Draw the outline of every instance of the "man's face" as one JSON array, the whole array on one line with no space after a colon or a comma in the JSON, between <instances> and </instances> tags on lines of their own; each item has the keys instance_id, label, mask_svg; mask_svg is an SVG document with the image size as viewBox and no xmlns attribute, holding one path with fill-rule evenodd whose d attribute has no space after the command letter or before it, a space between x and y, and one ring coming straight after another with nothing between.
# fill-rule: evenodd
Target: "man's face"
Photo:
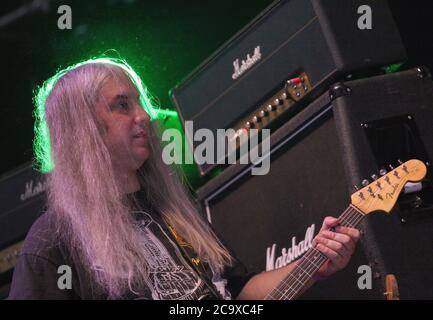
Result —
<instances>
[{"instance_id":1,"label":"man's face","mask_svg":"<svg viewBox=\"0 0 433 320\"><path fill-rule=\"evenodd\" d=\"M148 141L149 133L148 128L150 118L139 102L139 93L126 76L121 78L110 77L105 83L100 92L99 98L96 104L96 113L104 130L103 135L104 140L111 154L113 161L113 165L124 170L135 170L139 168L149 156L150 152Z\"/></svg>"}]
</instances>

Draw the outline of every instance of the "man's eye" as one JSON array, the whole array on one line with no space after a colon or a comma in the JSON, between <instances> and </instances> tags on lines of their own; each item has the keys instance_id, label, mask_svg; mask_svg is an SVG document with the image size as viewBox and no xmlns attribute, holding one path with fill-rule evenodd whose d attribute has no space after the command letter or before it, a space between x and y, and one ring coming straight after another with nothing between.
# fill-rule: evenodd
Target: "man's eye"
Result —
<instances>
[{"instance_id":1,"label":"man's eye","mask_svg":"<svg viewBox=\"0 0 433 320\"><path fill-rule=\"evenodd\" d=\"M127 110L129 107L129 105L127 101L121 101L117 103L116 107L119 109L123 110Z\"/></svg>"}]
</instances>

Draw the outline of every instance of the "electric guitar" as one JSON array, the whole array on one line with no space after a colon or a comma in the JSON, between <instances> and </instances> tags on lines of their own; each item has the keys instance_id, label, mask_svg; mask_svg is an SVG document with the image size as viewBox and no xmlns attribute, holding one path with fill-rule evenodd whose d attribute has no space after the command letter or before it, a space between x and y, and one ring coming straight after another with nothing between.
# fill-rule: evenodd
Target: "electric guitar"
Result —
<instances>
[{"instance_id":1,"label":"electric guitar","mask_svg":"<svg viewBox=\"0 0 433 320\"><path fill-rule=\"evenodd\" d=\"M424 163L418 160L412 159L402 164L388 173L382 175L382 176L351 195L351 203L339 218L340 225L355 228L361 221L366 216L371 213L379 211L386 213L390 213L396 203L398 197L407 182L419 182L426 176L427 169ZM313 276L328 259L320 251L313 247L309 249L299 261L292 271L264 298L267 300L290 300L295 298L301 293Z\"/></svg>"}]
</instances>

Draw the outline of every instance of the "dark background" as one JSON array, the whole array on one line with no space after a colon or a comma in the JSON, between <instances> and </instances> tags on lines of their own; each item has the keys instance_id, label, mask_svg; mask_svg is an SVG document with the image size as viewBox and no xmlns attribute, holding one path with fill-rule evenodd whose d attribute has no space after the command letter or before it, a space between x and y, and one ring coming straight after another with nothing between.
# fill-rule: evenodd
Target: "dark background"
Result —
<instances>
[{"instance_id":1,"label":"dark background","mask_svg":"<svg viewBox=\"0 0 433 320\"><path fill-rule=\"evenodd\" d=\"M112 49L129 62L142 77L152 94L158 98L162 108L173 108L167 93L200 63L272 2L268 0L230 1L149 1L127 0L69 1L20 0L0 4L0 48L2 71L0 91L0 175L32 160L33 118L32 96L34 89L61 67L107 52L112 56L116 56ZM388 0L410 60L402 68L425 65L433 70L433 12L426 1L418 0L406 1ZM56 8L67 3L72 9L72 30L59 30L56 25L59 15Z\"/></svg>"}]
</instances>

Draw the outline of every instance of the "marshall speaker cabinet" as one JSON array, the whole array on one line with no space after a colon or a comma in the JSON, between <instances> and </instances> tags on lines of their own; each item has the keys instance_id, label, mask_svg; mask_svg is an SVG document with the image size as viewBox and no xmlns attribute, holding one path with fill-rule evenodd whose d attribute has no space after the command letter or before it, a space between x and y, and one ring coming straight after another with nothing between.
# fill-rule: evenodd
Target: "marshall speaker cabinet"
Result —
<instances>
[{"instance_id":1,"label":"marshall speaker cabinet","mask_svg":"<svg viewBox=\"0 0 433 320\"><path fill-rule=\"evenodd\" d=\"M30 163L5 175L0 178L0 299L6 298L9 292L9 285L12 278L13 269L24 239L26 235L33 223L39 216L42 212L45 205L45 180L43 176L32 168Z\"/></svg>"},{"instance_id":2,"label":"marshall speaker cabinet","mask_svg":"<svg viewBox=\"0 0 433 320\"><path fill-rule=\"evenodd\" d=\"M351 195L365 178L371 182L379 176L399 163L415 158L427 164L427 177L413 189L405 188L390 214L375 213L367 216L361 224L362 238L352 259L347 267L330 278L320 282L308 291L303 297L313 299L386 299L389 289L385 285L386 275L394 275L401 299L433 299L433 208L432 169L430 164L433 159L433 83L427 69L417 68L408 71L337 83L271 135L270 170L267 175L251 175L251 166L237 164L231 166L199 189L197 193L208 219L226 244L250 271L272 270L299 259L311 245L312 238L318 233L324 217L328 215L339 216L350 203Z\"/></svg>"}]
</instances>

